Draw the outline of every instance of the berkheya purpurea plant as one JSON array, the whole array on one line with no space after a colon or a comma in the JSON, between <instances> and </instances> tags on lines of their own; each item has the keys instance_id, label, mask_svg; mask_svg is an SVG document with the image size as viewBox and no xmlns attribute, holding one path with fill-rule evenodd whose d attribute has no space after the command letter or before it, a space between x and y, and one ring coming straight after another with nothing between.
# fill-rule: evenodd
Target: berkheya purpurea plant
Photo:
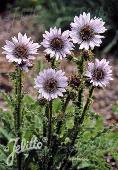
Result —
<instances>
[{"instance_id":1,"label":"berkheya purpurea plant","mask_svg":"<svg viewBox=\"0 0 118 170\"><path fill-rule=\"evenodd\" d=\"M41 169L42 170L54 170L58 169L60 170L73 169L75 168L70 158L77 153L76 145L79 140L78 136L82 133L82 129L85 119L90 115L89 109L92 102L92 96L94 89L100 87L102 88L109 84L109 81L112 80L112 72L111 67L106 59L99 60L94 58L94 54L92 51L95 46L99 47L104 37L102 34L106 31L105 24L100 18L90 18L90 13L84 13L79 16L75 16L74 20L71 24L71 30L69 30L62 32L60 28L50 28L49 33L47 30L43 36L43 40L40 45L35 43L25 34L18 33L18 38L13 37L11 41L6 40L6 44L3 48L7 60L15 65L14 80L14 108L13 114L15 131L15 135L18 139L18 145L21 146L23 137L22 126L23 126L24 110L22 109L25 96L22 86L23 76L24 72L28 72L36 55L38 54L37 51L40 46L43 46L45 50L46 58L50 64L49 68L42 71L35 79L35 87L38 91L38 104L43 109L42 124L42 133L39 137L42 142L43 146L40 151L34 149L29 151L26 158L24 151L16 155L15 167L19 170ZM77 74L68 79L64 72L58 69L59 62L64 58L70 60L77 65ZM79 51L79 56L74 55L73 51L75 43ZM88 89L88 96L84 96L84 91ZM28 114L32 114L31 107ZM69 116L71 118L67 121ZM28 120L30 125L30 120Z\"/></svg>"}]
</instances>

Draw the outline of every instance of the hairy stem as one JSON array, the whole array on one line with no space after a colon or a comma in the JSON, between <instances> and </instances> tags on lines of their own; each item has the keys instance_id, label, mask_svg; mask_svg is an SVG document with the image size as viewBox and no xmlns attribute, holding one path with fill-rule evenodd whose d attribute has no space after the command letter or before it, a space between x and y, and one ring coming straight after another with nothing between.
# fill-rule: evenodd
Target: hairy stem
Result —
<instances>
[{"instance_id":1,"label":"hairy stem","mask_svg":"<svg viewBox=\"0 0 118 170\"><path fill-rule=\"evenodd\" d=\"M50 169L52 168L53 169L54 156L55 157L56 156L58 149L57 149L59 145L58 141L57 136L53 136L52 142L51 151L50 150L51 157L49 161L49 165ZM70 95L69 93L63 105L62 110L63 114L63 116L65 112L70 100ZM57 134L59 135L60 133L63 121L63 118L57 122L57 126L56 133Z\"/></svg>"},{"instance_id":2,"label":"hairy stem","mask_svg":"<svg viewBox=\"0 0 118 170\"><path fill-rule=\"evenodd\" d=\"M80 133L81 125L83 124L84 118L86 114L87 110L88 111L90 104L94 88L95 87L91 87L91 90L90 88L89 93L86 103L82 112L82 114L79 120L75 122L77 123L75 124L73 129L72 130L71 137L70 135L71 142L67 148L67 150L65 158L62 163L60 169L61 170L66 170L66 166L67 164L68 158L71 154L71 148L74 146L76 138L77 138L79 131Z\"/></svg>"},{"instance_id":3,"label":"hairy stem","mask_svg":"<svg viewBox=\"0 0 118 170\"><path fill-rule=\"evenodd\" d=\"M77 102L77 105L79 109L81 109L83 103L82 103L82 99L83 99L83 84L81 83L80 88L78 93L78 102ZM79 70L79 73L80 73L80 78L81 78L81 81L83 79L83 71L84 71L84 59L83 56L81 57L81 61L79 66L81 67L77 69ZM81 82L82 82L82 81Z\"/></svg>"},{"instance_id":4,"label":"hairy stem","mask_svg":"<svg viewBox=\"0 0 118 170\"><path fill-rule=\"evenodd\" d=\"M65 112L70 100L70 95L69 93L63 105L62 110L63 116L65 113ZM57 123L57 129L56 133L59 134L62 126L63 120L59 120Z\"/></svg>"},{"instance_id":5,"label":"hairy stem","mask_svg":"<svg viewBox=\"0 0 118 170\"><path fill-rule=\"evenodd\" d=\"M52 131L52 101L49 101L48 115L48 146L50 146L51 139Z\"/></svg>"},{"instance_id":6,"label":"hairy stem","mask_svg":"<svg viewBox=\"0 0 118 170\"><path fill-rule=\"evenodd\" d=\"M45 113L46 121L44 118L43 125L43 137L46 137L47 135L48 129L47 131L48 127L47 125L48 113L48 108L49 110L48 103L45 108Z\"/></svg>"},{"instance_id":7,"label":"hairy stem","mask_svg":"<svg viewBox=\"0 0 118 170\"><path fill-rule=\"evenodd\" d=\"M91 87L89 91L89 94L85 105L81 116L79 120L76 124L73 130L73 132L71 136L71 142L72 140L71 144L73 145L75 141L81 126L83 124L84 118L86 114L87 110L88 111L90 104L93 92L94 88L95 87Z\"/></svg>"},{"instance_id":8,"label":"hairy stem","mask_svg":"<svg viewBox=\"0 0 118 170\"><path fill-rule=\"evenodd\" d=\"M22 72L20 68L18 67L16 67L16 75L17 73L16 78L16 85L15 89L16 97L16 108L15 106L16 121L15 119L16 123L15 121L16 127L16 135L19 140L18 141L18 145L22 146L21 145L21 130L20 132L21 124L21 110L22 94ZM17 162L18 170L22 170L22 153L16 155L17 159Z\"/></svg>"}]
</instances>

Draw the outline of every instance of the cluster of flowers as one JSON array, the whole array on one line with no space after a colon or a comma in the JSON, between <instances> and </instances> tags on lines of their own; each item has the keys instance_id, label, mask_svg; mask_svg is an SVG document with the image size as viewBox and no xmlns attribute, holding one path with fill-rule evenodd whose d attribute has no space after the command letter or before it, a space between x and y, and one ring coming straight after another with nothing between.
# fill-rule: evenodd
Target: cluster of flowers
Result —
<instances>
[{"instance_id":1,"label":"cluster of flowers","mask_svg":"<svg viewBox=\"0 0 118 170\"><path fill-rule=\"evenodd\" d=\"M6 54L6 58L10 61L8 62L13 62L19 66L25 71L28 71L28 67L32 66L32 60L34 60L37 53L38 48L42 45L45 49L45 53L49 55L51 59L52 58L56 60L62 59L68 56L69 55L71 55L71 51L74 50L74 45L75 43L79 45L79 49L86 49L84 50L94 49L95 46L99 46L102 42L102 38L104 38L105 37L100 34L105 32L107 30L104 26L105 23L99 18L90 18L90 13L86 14L87 13L84 13L79 16L75 16L74 20L75 21L71 23L71 30L64 31L62 34L61 29L61 28L57 29L56 27L52 28L50 28L50 31L45 31L45 34L43 34L43 41L40 46L38 43L34 43L31 39L32 38L28 38L26 34L24 36L20 33L18 33L18 38L14 37L12 38L12 42L10 41L6 41L6 45L3 47L4 51L3 53ZM63 92L65 92L65 90L68 84L67 82L67 78L65 75L65 73L60 70L58 71L54 69L50 68L49 68L40 73L35 80L35 86L39 91L40 95L48 100L50 100L58 97L59 96L63 96ZM97 58L94 62L90 62L88 63L88 67L85 73L85 75L93 86L98 86L102 87L107 85L112 78L112 71L108 61L106 61L106 59L99 60Z\"/></svg>"}]
</instances>

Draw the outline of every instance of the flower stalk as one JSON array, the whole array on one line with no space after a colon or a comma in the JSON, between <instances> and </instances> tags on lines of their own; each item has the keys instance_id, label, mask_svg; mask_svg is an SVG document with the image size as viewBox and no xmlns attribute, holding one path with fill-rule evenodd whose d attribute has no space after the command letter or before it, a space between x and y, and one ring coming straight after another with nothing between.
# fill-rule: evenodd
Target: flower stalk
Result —
<instances>
[{"instance_id":1,"label":"flower stalk","mask_svg":"<svg viewBox=\"0 0 118 170\"><path fill-rule=\"evenodd\" d=\"M53 100L49 101L48 110L48 145L49 147L51 142L52 128L52 101Z\"/></svg>"},{"instance_id":2,"label":"flower stalk","mask_svg":"<svg viewBox=\"0 0 118 170\"><path fill-rule=\"evenodd\" d=\"M68 158L71 154L71 149L74 145L75 144L75 140L77 139L78 134L80 131L82 125L84 121L85 116L89 108L91 101L94 88L93 86L92 86L89 91L89 94L85 105L83 109L82 114L79 120L75 122L77 123L75 124L73 129L72 130L71 137L70 135L71 143L68 145L66 153L65 158L62 163L60 167L60 170L66 170L66 166L67 164Z\"/></svg>"},{"instance_id":3,"label":"flower stalk","mask_svg":"<svg viewBox=\"0 0 118 170\"><path fill-rule=\"evenodd\" d=\"M16 66L16 84L15 91L16 95L15 93L16 99L16 105L15 110L16 118L15 122L16 128L16 135L19 140L18 143L18 144L21 148L21 129L20 131L21 125L21 110L22 94L22 70L20 69L21 68ZM18 170L22 170L22 153L16 155L17 159L17 162Z\"/></svg>"},{"instance_id":4,"label":"flower stalk","mask_svg":"<svg viewBox=\"0 0 118 170\"><path fill-rule=\"evenodd\" d=\"M89 91L89 94L85 105L83 109L82 114L80 118L77 122L74 129L73 130L72 136L71 137L71 145L73 145L76 139L82 124L83 124L84 118L89 108L91 101L94 88L93 86L92 86Z\"/></svg>"},{"instance_id":5,"label":"flower stalk","mask_svg":"<svg viewBox=\"0 0 118 170\"><path fill-rule=\"evenodd\" d=\"M60 131L62 126L63 120L65 113L67 107L69 103L71 98L70 95L71 94L68 94L64 103L62 107L62 111L63 117L62 116L61 120L58 120L57 125L57 129L56 133L59 134L60 134Z\"/></svg>"},{"instance_id":6,"label":"flower stalk","mask_svg":"<svg viewBox=\"0 0 118 170\"><path fill-rule=\"evenodd\" d=\"M80 88L78 94L78 100L77 105L80 110L82 106L83 92L84 89L83 88L83 83L81 83ZM81 67L77 69L79 69L81 79L83 79L84 63L84 59L82 55L81 57L81 61L79 65ZM81 80L81 82L82 82L82 81Z\"/></svg>"}]
</instances>

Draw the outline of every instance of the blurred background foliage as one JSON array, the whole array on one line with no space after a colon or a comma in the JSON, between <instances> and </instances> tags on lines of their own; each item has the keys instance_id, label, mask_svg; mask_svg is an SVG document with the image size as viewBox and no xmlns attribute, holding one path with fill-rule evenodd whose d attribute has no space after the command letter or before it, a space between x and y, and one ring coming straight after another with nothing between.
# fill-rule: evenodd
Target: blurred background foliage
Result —
<instances>
[{"instance_id":1,"label":"blurred background foliage","mask_svg":"<svg viewBox=\"0 0 118 170\"><path fill-rule=\"evenodd\" d=\"M70 22L73 21L73 16L78 15L84 11L87 12L91 12L92 16L102 17L106 24L108 30L106 33L106 38L103 43L101 48L102 48L104 53L114 52L115 54L118 53L117 49L118 41L118 25L117 21L118 15L118 0L24 0L1 0L0 2L1 7L0 7L2 12L5 8L9 7L13 10L17 8L20 12L29 9L29 13L27 11L26 14L32 13L30 9L36 10L35 11L37 15L37 22L39 22L39 24L43 24L47 29L52 26L52 27L55 26L60 27L64 30L70 27Z\"/></svg>"}]
</instances>

